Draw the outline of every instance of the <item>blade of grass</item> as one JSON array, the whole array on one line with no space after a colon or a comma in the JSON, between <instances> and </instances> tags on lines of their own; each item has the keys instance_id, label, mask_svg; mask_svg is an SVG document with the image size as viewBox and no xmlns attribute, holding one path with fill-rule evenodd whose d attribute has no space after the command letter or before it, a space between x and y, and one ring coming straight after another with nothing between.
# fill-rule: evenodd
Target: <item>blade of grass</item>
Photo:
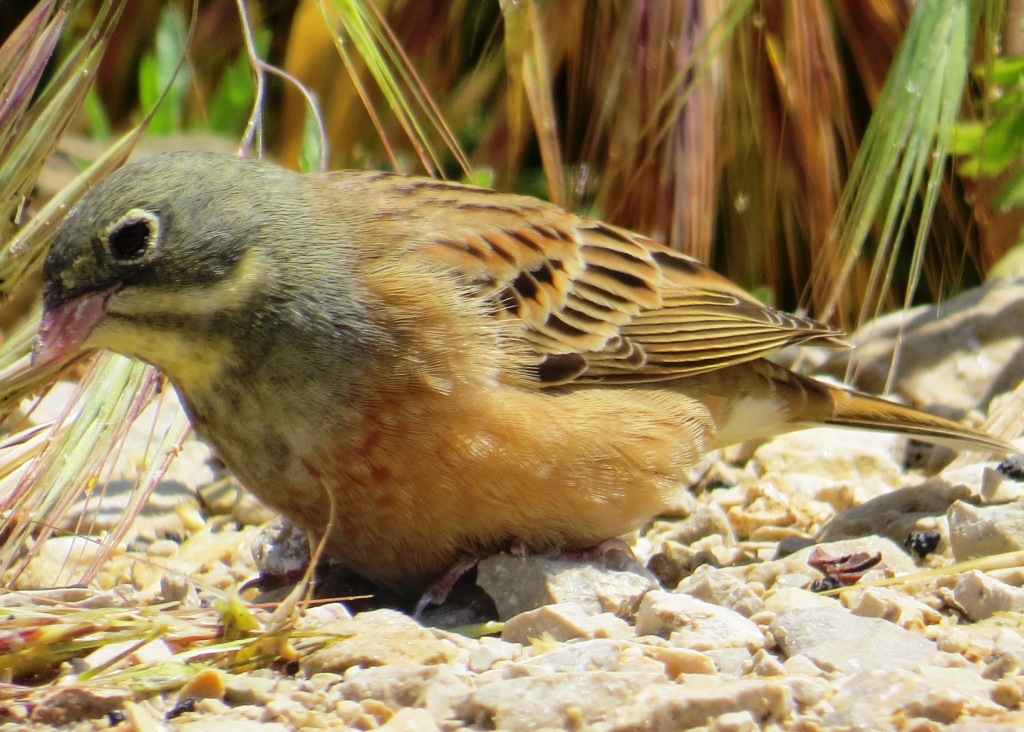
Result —
<instances>
[{"instance_id":1,"label":"blade of grass","mask_svg":"<svg viewBox=\"0 0 1024 732\"><path fill-rule=\"evenodd\" d=\"M826 315L834 310L851 272L880 214L882 223L868 289L863 299L862 319L873 310L891 280L895 260L894 253L909 224L913 201L924 184L923 210L917 236L911 278L911 291L919 276L927 225L933 212L947 154L948 140L965 85L970 44L979 16L978 4L964 0L928 0L915 4L908 27L853 166L829 238L829 249L815 265L812 281L814 290L833 293L824 303Z\"/></svg>"}]
</instances>

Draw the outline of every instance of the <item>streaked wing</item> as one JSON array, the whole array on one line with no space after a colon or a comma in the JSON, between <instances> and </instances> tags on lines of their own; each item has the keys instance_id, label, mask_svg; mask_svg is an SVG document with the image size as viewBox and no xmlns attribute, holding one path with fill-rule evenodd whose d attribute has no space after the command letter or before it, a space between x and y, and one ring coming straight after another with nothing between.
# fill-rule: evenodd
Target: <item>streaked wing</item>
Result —
<instances>
[{"instance_id":1,"label":"streaked wing","mask_svg":"<svg viewBox=\"0 0 1024 732\"><path fill-rule=\"evenodd\" d=\"M533 352L541 385L607 381L639 383L684 377L759 358L784 346L816 340L823 345L841 345L840 332L820 323L764 306L741 288L691 258L631 232L576 215L540 200L432 180L387 176L388 194L395 196L398 215L415 216L420 222L420 244L408 255L428 258L448 268L490 303L497 317L522 322L522 337Z\"/></svg>"}]
</instances>

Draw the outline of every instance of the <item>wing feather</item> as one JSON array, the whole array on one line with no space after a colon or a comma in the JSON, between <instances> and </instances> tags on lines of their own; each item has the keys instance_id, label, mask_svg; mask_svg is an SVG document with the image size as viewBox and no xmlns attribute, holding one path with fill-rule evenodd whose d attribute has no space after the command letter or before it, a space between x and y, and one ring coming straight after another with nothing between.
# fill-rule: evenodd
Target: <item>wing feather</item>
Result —
<instances>
[{"instance_id":1,"label":"wing feather","mask_svg":"<svg viewBox=\"0 0 1024 732\"><path fill-rule=\"evenodd\" d=\"M381 191L396 200L390 208L412 228L415 241L402 254L433 263L457 278L474 297L481 298L495 317L519 323L518 335L530 352L538 386L596 382L639 383L685 377L760 358L779 348L808 341L836 347L841 333L824 324L765 306L738 286L693 259L626 230L573 214L540 200L438 181L389 176ZM349 173L369 186L386 178L380 174Z\"/></svg>"}]
</instances>

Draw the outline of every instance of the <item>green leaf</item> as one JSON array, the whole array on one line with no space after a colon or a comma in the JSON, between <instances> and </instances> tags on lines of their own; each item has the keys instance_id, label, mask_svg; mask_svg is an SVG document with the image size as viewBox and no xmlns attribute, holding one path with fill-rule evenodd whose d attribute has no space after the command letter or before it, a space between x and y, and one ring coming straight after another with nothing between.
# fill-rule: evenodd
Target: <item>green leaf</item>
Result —
<instances>
[{"instance_id":1,"label":"green leaf","mask_svg":"<svg viewBox=\"0 0 1024 732\"><path fill-rule=\"evenodd\" d=\"M89 134L92 139L100 141L110 140L112 133L111 125L102 101L94 84L88 90L83 103L83 107L88 124Z\"/></svg>"},{"instance_id":2,"label":"green leaf","mask_svg":"<svg viewBox=\"0 0 1024 732\"><path fill-rule=\"evenodd\" d=\"M321 136L320 129L316 121L316 111L307 105L304 121L303 134L298 159L300 171L305 173L318 171L322 170L322 162L324 158L324 141Z\"/></svg>"},{"instance_id":3,"label":"green leaf","mask_svg":"<svg viewBox=\"0 0 1024 732\"><path fill-rule=\"evenodd\" d=\"M223 72L212 97L208 113L208 121L209 129L216 134L228 137L237 137L243 132L248 120L255 97L254 73L247 54L243 51ZM270 44L271 36L269 29L262 27L255 30L254 37L257 53L261 58L265 57Z\"/></svg>"},{"instance_id":4,"label":"green leaf","mask_svg":"<svg viewBox=\"0 0 1024 732\"><path fill-rule=\"evenodd\" d=\"M1000 189L993 202L1002 212L1006 212L1013 208L1024 204L1024 169L1019 169L1012 173L1007 181Z\"/></svg>"},{"instance_id":5,"label":"green leaf","mask_svg":"<svg viewBox=\"0 0 1024 732\"><path fill-rule=\"evenodd\" d=\"M174 6L168 5L160 13L153 50L143 55L139 68L139 88L141 105L146 110L159 104L148 126L148 133L154 135L165 135L181 131L190 74L187 65L178 66L185 53L184 23L179 11ZM166 94L161 103L161 95Z\"/></svg>"}]
</instances>

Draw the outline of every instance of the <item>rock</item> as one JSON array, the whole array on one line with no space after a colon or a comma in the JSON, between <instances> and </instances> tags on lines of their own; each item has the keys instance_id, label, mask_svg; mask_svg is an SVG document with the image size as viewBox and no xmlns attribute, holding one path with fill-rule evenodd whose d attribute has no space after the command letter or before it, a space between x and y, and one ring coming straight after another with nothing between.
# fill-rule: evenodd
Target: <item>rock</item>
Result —
<instances>
[{"instance_id":1,"label":"rock","mask_svg":"<svg viewBox=\"0 0 1024 732\"><path fill-rule=\"evenodd\" d=\"M726 514L718 505L698 505L690 515L683 519L672 522L671 527L662 538L688 545L704 537L713 535L722 537L726 545L735 543L731 525Z\"/></svg>"},{"instance_id":2,"label":"rock","mask_svg":"<svg viewBox=\"0 0 1024 732\"><path fill-rule=\"evenodd\" d=\"M773 726L787 718L793 711L792 693L785 685L776 681L760 680L723 681L717 678L700 684L691 678L686 685L657 686L643 690L631 704L625 704L613 713L603 728L620 732L645 732L649 730L679 730L701 727L718 730L720 720L727 730L739 720L740 729L755 729ZM758 722L752 727L745 726L751 717Z\"/></svg>"},{"instance_id":3,"label":"rock","mask_svg":"<svg viewBox=\"0 0 1024 732\"><path fill-rule=\"evenodd\" d=\"M545 606L518 614L504 623L501 640L527 645L533 640L541 639L546 633L556 640L622 637L632 635L632 629L625 621L609 613L600 613L596 615L589 615L583 607L576 603L561 603Z\"/></svg>"},{"instance_id":4,"label":"rock","mask_svg":"<svg viewBox=\"0 0 1024 732\"><path fill-rule=\"evenodd\" d=\"M976 570L970 570L960 575L953 590L953 598L969 619L976 622L990 617L998 612L1013 612L1018 613L1024 611L1024 589L1010 586Z\"/></svg>"},{"instance_id":5,"label":"rock","mask_svg":"<svg viewBox=\"0 0 1024 732\"><path fill-rule=\"evenodd\" d=\"M130 689L91 688L86 686L66 686L52 688L41 695L32 708L30 719L33 723L57 726L65 726L81 720L94 719L121 709L134 695Z\"/></svg>"},{"instance_id":6,"label":"rock","mask_svg":"<svg viewBox=\"0 0 1024 732\"><path fill-rule=\"evenodd\" d=\"M499 663L513 661L520 657L523 651L522 642L509 642L489 637L482 637L468 653L467 666L472 673L480 673L489 670Z\"/></svg>"},{"instance_id":7,"label":"rock","mask_svg":"<svg viewBox=\"0 0 1024 732\"><path fill-rule=\"evenodd\" d=\"M303 658L300 662L303 672L309 675L321 672L339 672L354 666L380 666L399 663L428 665L448 662L452 649L451 644L437 639L432 634L406 615L391 610L376 610L359 614L350 619L342 619L327 623L316 630L317 635L337 636L338 640Z\"/></svg>"},{"instance_id":8,"label":"rock","mask_svg":"<svg viewBox=\"0 0 1024 732\"><path fill-rule=\"evenodd\" d=\"M25 590L42 590L65 584L73 584L77 582L94 561L98 561L105 550L101 543L85 537L71 536L56 536L48 539L36 548L36 552L23 571L19 575L12 589Z\"/></svg>"},{"instance_id":9,"label":"rock","mask_svg":"<svg viewBox=\"0 0 1024 732\"><path fill-rule=\"evenodd\" d=\"M909 669L873 665L867 669L838 680L833 686L834 691L829 700L832 709L823 715L823 722L828 728L849 729L894 729L893 720L902 720L901 729L935 729L937 725L948 725L958 721L969 710L971 714L996 719L1004 710L991 699L992 683L982 680L971 669L928 667ZM994 729L990 727L961 727L961 729ZM917 720L921 727L913 726Z\"/></svg>"},{"instance_id":10,"label":"rock","mask_svg":"<svg viewBox=\"0 0 1024 732\"><path fill-rule=\"evenodd\" d=\"M664 672L665 666L646 654L640 645L621 639L596 639L558 645L551 650L538 653L532 658L522 662L523 666L555 673L564 673L582 671L610 671L626 673L642 672L647 673Z\"/></svg>"},{"instance_id":11,"label":"rock","mask_svg":"<svg viewBox=\"0 0 1024 732\"><path fill-rule=\"evenodd\" d=\"M994 639L992 651L983 675L989 679L999 679L1005 677L1019 677L1024 667L1024 639L1018 633L1005 629L1000 629L997 635Z\"/></svg>"},{"instance_id":12,"label":"rock","mask_svg":"<svg viewBox=\"0 0 1024 732\"><path fill-rule=\"evenodd\" d=\"M815 428L782 435L764 444L756 451L749 467L762 479L779 476L778 481L790 490L804 497L828 501L839 511L849 506L833 501L838 486L849 486L852 491L844 501L852 500L861 501L889 491L903 483L901 462L906 439L891 433L877 432L859 432L854 439L850 430L836 428Z\"/></svg>"},{"instance_id":13,"label":"rock","mask_svg":"<svg viewBox=\"0 0 1024 732\"><path fill-rule=\"evenodd\" d=\"M638 646L645 655L661 663L668 678L675 679L683 675L694 674L711 675L716 673L715 664L707 654L690 649L664 645L655 645L649 642L638 642Z\"/></svg>"},{"instance_id":14,"label":"rock","mask_svg":"<svg viewBox=\"0 0 1024 732\"><path fill-rule=\"evenodd\" d=\"M769 625L771 633L787 657L800 654L810 659L823 670L851 673L867 668L892 667L907 667L934 656L938 650L933 642L880 619L860 617L838 607L818 607L814 608L794 608L780 611Z\"/></svg>"},{"instance_id":15,"label":"rock","mask_svg":"<svg viewBox=\"0 0 1024 732\"><path fill-rule=\"evenodd\" d=\"M411 663L400 663L395 665L365 668L353 667L344 674L344 680L333 687L341 698L355 702L374 700L393 710L410 707L422 707L434 709L442 716L448 712L448 697L464 694L470 688L446 666ZM442 691L440 695L431 698L432 691Z\"/></svg>"},{"instance_id":16,"label":"rock","mask_svg":"<svg viewBox=\"0 0 1024 732\"><path fill-rule=\"evenodd\" d=\"M286 519L278 516L259 530L250 546L251 553L257 568L261 574L276 577L283 577L303 573L310 563L310 546L308 534Z\"/></svg>"},{"instance_id":17,"label":"rock","mask_svg":"<svg viewBox=\"0 0 1024 732\"><path fill-rule=\"evenodd\" d=\"M915 406L939 405L963 411L985 406L994 396L1011 389L1024 378L1024 362L1019 357L1021 342L1020 323L1024 321L1024 289L1020 281L994 280L941 303L886 315L860 328L850 339L856 348L831 353L823 369L839 378L851 372L854 385L870 393L883 393L891 382L896 394ZM900 353L890 382L890 368L897 345Z\"/></svg>"},{"instance_id":18,"label":"rock","mask_svg":"<svg viewBox=\"0 0 1024 732\"><path fill-rule=\"evenodd\" d=\"M719 566L719 561L711 549L691 547L674 541L661 541L660 550L651 557L647 565L649 569L663 586L667 588L676 588L681 580L689 575L701 566Z\"/></svg>"},{"instance_id":19,"label":"rock","mask_svg":"<svg viewBox=\"0 0 1024 732\"><path fill-rule=\"evenodd\" d=\"M987 466L982 469L981 485L978 492L984 501L990 504L1009 503L1024 500L1024 481L1015 479L1004 474L997 469Z\"/></svg>"},{"instance_id":20,"label":"rock","mask_svg":"<svg viewBox=\"0 0 1024 732\"><path fill-rule=\"evenodd\" d=\"M990 506L974 506L959 500L950 506L947 516L952 551L956 562L1007 552L1016 551L1024 547L1024 502Z\"/></svg>"},{"instance_id":21,"label":"rock","mask_svg":"<svg viewBox=\"0 0 1024 732\"><path fill-rule=\"evenodd\" d=\"M922 631L926 626L938 624L942 619L942 615L922 602L892 589L881 587L874 587L859 591L854 590L843 594L843 598L847 606L855 615L880 618L889 621L906 630Z\"/></svg>"},{"instance_id":22,"label":"rock","mask_svg":"<svg viewBox=\"0 0 1024 732\"><path fill-rule=\"evenodd\" d=\"M676 593L684 593L701 600L733 610L748 618L753 615L764 610L765 606L763 600L749 587L738 579L733 573L709 567L703 567L680 583L676 588Z\"/></svg>"},{"instance_id":23,"label":"rock","mask_svg":"<svg viewBox=\"0 0 1024 732\"><path fill-rule=\"evenodd\" d=\"M621 674L603 671L551 673L541 676L516 678L487 684L467 693L452 706L457 721L466 726L483 726L508 732L531 732L539 728L558 729L573 729L603 727L614 729L625 728L601 723L622 708L638 704L638 695L653 699L681 688L666 681L662 673L639 673Z\"/></svg>"},{"instance_id":24,"label":"rock","mask_svg":"<svg viewBox=\"0 0 1024 732\"><path fill-rule=\"evenodd\" d=\"M940 478L933 478L919 485L900 489L872 499L838 514L824 526L818 536L819 541L824 542L875 535L886 537L901 545L908 535L914 531L933 530L945 531L946 523L940 519L953 503L970 495L970 490L958 484L951 484Z\"/></svg>"},{"instance_id":25,"label":"rock","mask_svg":"<svg viewBox=\"0 0 1024 732\"><path fill-rule=\"evenodd\" d=\"M641 597L650 589L657 586L656 578L634 560L616 551L610 551L598 560L590 561L567 560L535 555L520 558L503 552L486 558L477 565L477 583L494 601L501 621L549 604L577 603L588 613L610 612L621 617L629 617L634 613Z\"/></svg>"},{"instance_id":26,"label":"rock","mask_svg":"<svg viewBox=\"0 0 1024 732\"><path fill-rule=\"evenodd\" d=\"M673 645L700 651L706 651L725 648L757 649L764 646L764 635L756 625L739 613L708 603L685 594L651 591L644 598L637 613L636 630L637 636L652 635L668 638Z\"/></svg>"},{"instance_id":27,"label":"rock","mask_svg":"<svg viewBox=\"0 0 1024 732\"><path fill-rule=\"evenodd\" d=\"M385 723L378 728L382 732L434 732L440 729L433 717L427 710L419 709L404 708L399 710Z\"/></svg>"},{"instance_id":28,"label":"rock","mask_svg":"<svg viewBox=\"0 0 1024 732\"><path fill-rule=\"evenodd\" d=\"M225 697L227 686L227 675L218 669L206 668L193 675L178 692L177 696L179 703L189 699L211 698L218 699Z\"/></svg>"},{"instance_id":29,"label":"rock","mask_svg":"<svg viewBox=\"0 0 1024 732\"><path fill-rule=\"evenodd\" d=\"M766 608L772 612L781 612L788 609L803 608L834 608L839 606L836 598L812 592L796 587L782 587L777 590L770 591L765 598Z\"/></svg>"},{"instance_id":30,"label":"rock","mask_svg":"<svg viewBox=\"0 0 1024 732\"><path fill-rule=\"evenodd\" d=\"M276 694L281 680L268 676L262 676L254 674L239 675L235 674L228 674L225 680L224 700L234 706L247 705L261 706L271 700Z\"/></svg>"}]
</instances>

